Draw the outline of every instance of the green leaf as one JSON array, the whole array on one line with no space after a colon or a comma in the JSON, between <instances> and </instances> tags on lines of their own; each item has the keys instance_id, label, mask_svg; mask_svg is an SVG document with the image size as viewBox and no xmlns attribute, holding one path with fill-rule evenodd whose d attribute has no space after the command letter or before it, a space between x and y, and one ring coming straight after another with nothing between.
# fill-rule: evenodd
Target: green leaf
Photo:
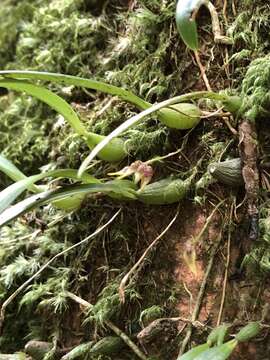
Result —
<instances>
[{"instance_id":1,"label":"green leaf","mask_svg":"<svg viewBox=\"0 0 270 360\"><path fill-rule=\"evenodd\" d=\"M7 209L14 200L24 191L35 183L47 177L58 178L62 177L69 178L82 181L86 183L99 183L99 180L95 178L88 174L84 174L85 176L79 179L77 174L77 170L71 169L61 169L59 170L54 170L39 174L28 177L21 180L11 185L5 189L0 193L0 213Z\"/></svg>"},{"instance_id":2,"label":"green leaf","mask_svg":"<svg viewBox=\"0 0 270 360\"><path fill-rule=\"evenodd\" d=\"M122 99L131 103L137 106L141 109L150 108L151 104L145 101L131 92L127 90L102 82L84 78L80 78L80 77L62 74L45 72L29 71L24 71L9 70L5 71L0 71L0 76L2 77L9 78L34 80L51 81L51 82L82 87L98 91L122 98Z\"/></svg>"},{"instance_id":3,"label":"green leaf","mask_svg":"<svg viewBox=\"0 0 270 360\"><path fill-rule=\"evenodd\" d=\"M14 164L2 155L0 153L0 171L1 171L7 175L10 178L15 181L17 181L22 180L27 178L27 176L20 171ZM28 188L34 192L38 192L39 190L40 189L36 186L31 185L31 186Z\"/></svg>"},{"instance_id":4,"label":"green leaf","mask_svg":"<svg viewBox=\"0 0 270 360\"><path fill-rule=\"evenodd\" d=\"M20 80L6 79L4 80L0 80L0 86L8 89L16 91L23 92L36 98L49 105L53 109L63 116L70 125L76 132L78 134L87 137L88 133L86 129L80 120L77 114L67 102L63 99L49 90L41 86L32 84L26 81Z\"/></svg>"},{"instance_id":5,"label":"green leaf","mask_svg":"<svg viewBox=\"0 0 270 360\"><path fill-rule=\"evenodd\" d=\"M44 102L59 113L67 120L70 125L77 133L85 138L86 142L90 149L94 148L104 137L87 131L82 123L76 113L68 103L63 99L49 90L41 86L33 84L24 80L5 79L0 81L0 86L5 88L17 91L21 91L26 93L31 96L35 97ZM107 161L111 162L120 161L127 155L125 150L124 141L120 139L114 139L114 141L106 146L100 154L100 158Z\"/></svg>"},{"instance_id":6,"label":"green leaf","mask_svg":"<svg viewBox=\"0 0 270 360\"><path fill-rule=\"evenodd\" d=\"M69 197L74 196L81 194L87 194L100 192L108 194L113 193L119 195L121 195L127 199L137 199L136 194L133 188L129 186L127 182L122 183L118 180L115 184L114 181L105 183L93 184L73 185L58 189L46 191L32 196L10 207L0 214L0 228L12 220L18 217L24 213L33 209L41 205L53 202L58 200L62 200Z\"/></svg>"},{"instance_id":7,"label":"green leaf","mask_svg":"<svg viewBox=\"0 0 270 360\"><path fill-rule=\"evenodd\" d=\"M2 155L0 153L0 171L4 172L5 174L13 180L16 181L26 178L26 175L25 175L10 161Z\"/></svg>"},{"instance_id":8,"label":"green leaf","mask_svg":"<svg viewBox=\"0 0 270 360\"><path fill-rule=\"evenodd\" d=\"M182 39L186 45L188 47L194 51L198 50L199 45L198 44L198 40L197 27L196 23L194 19L192 19L192 15L195 10L199 8L203 1L200 0L178 0L176 11L176 23L178 31Z\"/></svg>"},{"instance_id":9,"label":"green leaf","mask_svg":"<svg viewBox=\"0 0 270 360\"><path fill-rule=\"evenodd\" d=\"M207 350L203 352L193 359L196 360L224 360L228 359L237 345L238 344L237 340L233 339L219 346L214 347Z\"/></svg>"},{"instance_id":10,"label":"green leaf","mask_svg":"<svg viewBox=\"0 0 270 360\"><path fill-rule=\"evenodd\" d=\"M204 343L204 344L197 346L193 348L184 354L177 358L177 360L192 360L196 359L197 356L206 350L210 348L209 347L207 343Z\"/></svg>"}]
</instances>

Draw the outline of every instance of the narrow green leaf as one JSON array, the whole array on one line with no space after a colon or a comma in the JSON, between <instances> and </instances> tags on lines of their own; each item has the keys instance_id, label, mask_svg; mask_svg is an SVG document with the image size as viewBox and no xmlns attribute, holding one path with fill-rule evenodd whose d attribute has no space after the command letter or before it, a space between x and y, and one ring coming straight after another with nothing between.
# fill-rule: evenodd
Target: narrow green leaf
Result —
<instances>
[{"instance_id":1,"label":"narrow green leaf","mask_svg":"<svg viewBox=\"0 0 270 360\"><path fill-rule=\"evenodd\" d=\"M7 209L14 200L24 191L35 183L47 177L58 178L62 177L63 178L69 178L82 181L86 183L99 183L99 180L95 178L88 174L84 174L85 176L79 179L77 174L77 170L71 169L62 169L58 170L54 170L39 174L28 177L21 180L11 185L5 189L0 193L0 213Z\"/></svg>"},{"instance_id":2,"label":"narrow green leaf","mask_svg":"<svg viewBox=\"0 0 270 360\"><path fill-rule=\"evenodd\" d=\"M77 114L67 102L63 99L49 90L41 86L32 84L26 81L20 80L6 79L4 80L0 80L0 86L8 89L16 91L23 92L36 98L47 104L56 111L63 116L70 125L76 132L78 134L87 137L88 133L86 129L80 120Z\"/></svg>"},{"instance_id":3,"label":"narrow green leaf","mask_svg":"<svg viewBox=\"0 0 270 360\"><path fill-rule=\"evenodd\" d=\"M131 92L122 88L111 85L103 82L69 75L55 73L32 71L24 71L8 70L6 71L0 71L0 76L7 78L37 80L48 81L61 84L77 86L99 91L105 93L122 98L122 99L131 103L137 106L141 109L145 109L150 108L151 104L145 101Z\"/></svg>"},{"instance_id":4,"label":"narrow green leaf","mask_svg":"<svg viewBox=\"0 0 270 360\"><path fill-rule=\"evenodd\" d=\"M5 174L13 180L16 181L26 178L26 175L25 175L10 161L2 155L0 153L0 171L4 172Z\"/></svg>"},{"instance_id":5,"label":"narrow green leaf","mask_svg":"<svg viewBox=\"0 0 270 360\"><path fill-rule=\"evenodd\" d=\"M35 97L49 105L49 106L55 110L65 118L73 129L80 135L84 137L89 148L92 149L96 144L100 142L103 136L88 132L80 120L76 113L68 103L63 99L49 90L43 87L36 85L24 80L5 79L0 81L0 87L4 87L12 90L25 92L29 95ZM100 153L99 157L106 161L113 162L122 160L126 155L124 141L120 139L114 139L114 141L106 146L106 148Z\"/></svg>"},{"instance_id":6,"label":"narrow green leaf","mask_svg":"<svg viewBox=\"0 0 270 360\"><path fill-rule=\"evenodd\" d=\"M124 185L119 182L115 183L113 181L102 184L93 184L73 185L58 189L46 191L38 194L33 195L30 197L10 207L0 214L0 228L12 220L18 217L24 213L44 204L59 200L62 200L68 197L75 196L81 194L87 194L100 192L105 193L112 193L123 196L127 199L135 199L137 198L134 190L130 186ZM127 184L126 182L123 184Z\"/></svg>"},{"instance_id":7,"label":"narrow green leaf","mask_svg":"<svg viewBox=\"0 0 270 360\"><path fill-rule=\"evenodd\" d=\"M14 164L2 155L0 153L0 171L1 171L7 175L10 178L15 181L17 181L22 180L27 178L27 176L20 171ZM32 185L29 188L29 190L31 190L34 192L38 192L39 190L40 189L36 186Z\"/></svg>"}]
</instances>

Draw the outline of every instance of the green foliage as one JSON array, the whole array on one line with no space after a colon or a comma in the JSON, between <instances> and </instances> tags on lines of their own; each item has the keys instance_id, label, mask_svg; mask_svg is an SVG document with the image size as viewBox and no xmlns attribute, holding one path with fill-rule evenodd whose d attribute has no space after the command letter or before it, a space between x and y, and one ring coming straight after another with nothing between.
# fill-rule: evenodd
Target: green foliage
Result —
<instances>
[{"instance_id":1,"label":"green foliage","mask_svg":"<svg viewBox=\"0 0 270 360\"><path fill-rule=\"evenodd\" d=\"M28 292L24 295L20 301L20 308L25 307L32 307L36 306L40 310L46 309L47 312L51 310L56 313L61 313L68 309L68 300L65 294L65 290L67 290L72 270L68 268L60 268L54 270L53 275L44 283L37 283L29 287Z\"/></svg>"},{"instance_id":2,"label":"green foliage","mask_svg":"<svg viewBox=\"0 0 270 360\"><path fill-rule=\"evenodd\" d=\"M50 178L55 179L63 177L70 178L84 183L88 183L97 184L101 182L92 176L87 174L87 175L81 178L78 178L76 170L70 169L62 169L58 170L46 171L37 175L33 175L29 177L27 177L13 164L8 160L2 156L0 156L0 170L12 179L17 181L13 184L3 190L0 194L0 202L1 200L0 211L1 213L9 207L17 198L21 193L28 189L36 193L41 193L44 187L39 187L33 184L45 178ZM70 197L67 201L67 208L72 209L72 205L73 201L75 210L80 204L82 198L78 195L79 200L77 205L77 199ZM62 203L57 202L58 206L60 207ZM62 207L65 208L65 204L63 202ZM63 201L65 199L60 199Z\"/></svg>"},{"instance_id":3,"label":"green foliage","mask_svg":"<svg viewBox=\"0 0 270 360\"><path fill-rule=\"evenodd\" d=\"M128 129L125 135L127 139L125 143L125 147L128 153L133 155L134 157L139 158L143 160L147 160L153 154L166 153L166 149L170 149L170 145L168 141L169 129L157 122L153 125L149 125L141 124L136 126L136 129Z\"/></svg>"},{"instance_id":4,"label":"green foliage","mask_svg":"<svg viewBox=\"0 0 270 360\"><path fill-rule=\"evenodd\" d=\"M22 28L25 21L31 21L34 10L34 5L33 7L34 0L26 0L15 2L12 0L3 0L1 3L0 26L0 66L1 68L14 59L14 54L16 47L17 43L18 35Z\"/></svg>"},{"instance_id":5,"label":"green foliage","mask_svg":"<svg viewBox=\"0 0 270 360\"><path fill-rule=\"evenodd\" d=\"M237 341L235 340L231 340L219 346L214 347L204 351L194 358L194 360L206 360L211 359L224 360L228 359L237 345Z\"/></svg>"},{"instance_id":6,"label":"green foliage","mask_svg":"<svg viewBox=\"0 0 270 360\"><path fill-rule=\"evenodd\" d=\"M37 172L38 168L42 163L48 154L49 146L48 130L51 124L50 111L45 115L41 106L36 101L24 96L15 98L11 93L3 98L0 98L2 105L0 113L0 151L10 160L23 169L26 174Z\"/></svg>"},{"instance_id":7,"label":"green foliage","mask_svg":"<svg viewBox=\"0 0 270 360\"><path fill-rule=\"evenodd\" d=\"M203 2L200 0L190 1L188 0L184 1L180 0L177 2L176 13L176 23L178 31L182 39L187 46L194 51L198 50L199 45L198 44L198 39L197 26L195 21L193 17L193 12L197 11Z\"/></svg>"},{"instance_id":8,"label":"green foliage","mask_svg":"<svg viewBox=\"0 0 270 360\"><path fill-rule=\"evenodd\" d=\"M219 346L223 344L224 340L230 326L230 325L223 324L213 329L211 333L209 335L207 339L207 343L209 346L210 347L214 345L215 345Z\"/></svg>"},{"instance_id":9,"label":"green foliage","mask_svg":"<svg viewBox=\"0 0 270 360\"><path fill-rule=\"evenodd\" d=\"M243 60L248 61L257 57L263 56L267 53L270 43L267 35L270 31L269 18L269 6L262 0L258 1L256 4L251 0L245 0L240 3L241 9L230 27L229 32L233 38L234 42L234 50L233 59L240 65L236 72L242 72L245 70L245 66L241 67L241 61ZM241 55L246 54L249 53L249 57L243 59Z\"/></svg>"},{"instance_id":10,"label":"green foliage","mask_svg":"<svg viewBox=\"0 0 270 360\"><path fill-rule=\"evenodd\" d=\"M145 325L155 320L156 319L161 317L164 311L161 307L157 305L154 305L150 307L145 309L141 312L139 320L141 324Z\"/></svg>"},{"instance_id":11,"label":"green foliage","mask_svg":"<svg viewBox=\"0 0 270 360\"><path fill-rule=\"evenodd\" d=\"M259 334L261 330L261 326L259 322L251 322L244 327L236 334L235 339L239 342L243 342L248 341L253 338Z\"/></svg>"},{"instance_id":12,"label":"green foliage","mask_svg":"<svg viewBox=\"0 0 270 360\"><path fill-rule=\"evenodd\" d=\"M27 258L22 254L15 258L12 262L12 263L8 265L3 267L0 271L0 281L8 288L23 276L30 276L38 270L39 266L39 264L35 258Z\"/></svg>"},{"instance_id":13,"label":"green foliage","mask_svg":"<svg viewBox=\"0 0 270 360\"><path fill-rule=\"evenodd\" d=\"M209 359L218 360L224 360L228 359L235 349L239 342L243 342L248 341L254 337L260 332L261 328L259 322L251 322L244 327L236 334L235 339L224 342L224 338L228 329L228 325L222 325L216 328L209 334L208 338L207 343L202 344L195 347L178 358L177 360L211 360Z\"/></svg>"},{"instance_id":14,"label":"green foliage","mask_svg":"<svg viewBox=\"0 0 270 360\"><path fill-rule=\"evenodd\" d=\"M270 56L266 56L255 60L250 64L245 77L242 84L242 91L243 105L241 111L247 119L254 122L259 119L265 119L269 117L270 113L270 93L269 89L270 81Z\"/></svg>"},{"instance_id":15,"label":"green foliage","mask_svg":"<svg viewBox=\"0 0 270 360\"><path fill-rule=\"evenodd\" d=\"M184 354L178 357L177 360L195 360L197 356L198 356L202 353L209 349L209 345L206 343L199 345L193 348Z\"/></svg>"},{"instance_id":16,"label":"green foliage","mask_svg":"<svg viewBox=\"0 0 270 360\"><path fill-rule=\"evenodd\" d=\"M270 270L270 224L269 209L269 205L267 201L262 207L260 214L260 220L259 224L260 228L260 239L250 252L245 257L243 261L242 265L250 269L253 274L260 273L260 271L268 273Z\"/></svg>"},{"instance_id":17,"label":"green foliage","mask_svg":"<svg viewBox=\"0 0 270 360\"><path fill-rule=\"evenodd\" d=\"M89 77L89 63L94 71L95 77L104 79L110 82L133 90L149 100L155 100L157 96L168 96L169 92L175 93L176 78L179 90L181 86L177 64L171 74L164 76L164 70L168 63L168 58L173 57L173 53L167 51L170 45L170 22L173 16L174 8L172 3L162 5L162 12L159 11L160 4L146 2L127 18L121 8L116 9L113 4L109 6L109 17L106 12L97 17L92 15L83 1L46 1L31 7L33 16L27 18L20 32L17 45L17 53L16 62L7 64L7 68L37 69L46 68L46 70L57 71ZM41 163L42 158L47 157L51 148L51 154L56 158L62 156L60 149L68 155L67 159L72 167L78 164L78 150L84 152L82 142L76 141L77 150L73 149L67 139L72 140L72 136L65 126L58 127L58 134L57 138L48 126L49 123L55 122L54 117L50 111L34 101L26 98L31 108L29 112L25 110L25 104L17 102L19 118L9 117L9 124L16 124L17 137L14 131L12 135L4 129L0 118L0 130L2 134L0 142L0 148L5 149L5 155L17 164L22 164L27 172L36 172ZM112 123L125 115L126 109L122 107L118 112L114 107L108 109L105 115L93 123L94 129L108 132ZM160 135L163 131L162 126L158 132L153 131L151 135L151 141L147 142L147 153L152 154L157 153L157 144L167 139L168 133L164 132L164 138L160 139ZM79 95L84 102L84 94L70 88L68 97L76 99ZM145 143L138 141L141 148L136 148L136 154L145 154ZM125 22L127 33L119 33L115 30ZM95 105L95 111L101 110L103 106L102 97ZM136 137L144 138L144 126L137 130ZM115 81L111 70L119 75ZM37 114L36 119L30 119L33 114ZM44 137L51 131L51 138ZM128 47L122 45L127 43L132 44ZM108 59L108 63L104 64L104 59ZM41 113L47 120L41 119ZM157 37L157 33L161 34L161 38ZM12 142L15 146L10 148ZM24 155L22 160L20 154Z\"/></svg>"},{"instance_id":18,"label":"green foliage","mask_svg":"<svg viewBox=\"0 0 270 360\"><path fill-rule=\"evenodd\" d=\"M65 73L100 80L132 91L148 101L153 103L187 91L191 87L201 86L191 60L177 34L174 22L175 1L141 0L134 2L134 9L128 9L127 1L39 0L27 1L5 0L1 3L0 26L0 68L42 70ZM118 294L119 279L134 263L146 247L149 234L146 224L149 216L154 220L160 211L142 210L136 205L123 205L122 217L106 232L68 256L60 258L15 299L6 313L4 334L0 339L1 351L11 352L22 349L27 338L50 340L56 329L59 333L59 343L63 345L90 341L107 335L105 327L99 325L107 319L116 320L120 327L130 335L138 332L140 315L143 308L151 317L153 307L161 305L164 309L164 316L171 315L169 296L171 283L162 284L161 277L169 278L170 274L165 276L163 262L152 260L151 271L140 274L133 288L126 288L126 305L120 304ZM98 196L92 201L87 202L75 214L65 214L49 206L31 213L0 229L0 257L1 269L0 296L2 302L37 270L52 257L93 232L105 219L110 218L117 205ZM54 111L27 95L15 96L10 93L6 96L1 89L0 106L0 151L27 175L38 174L41 166L46 166L42 172L59 168L77 168L87 153L87 146ZM208 160L220 156L226 145L227 130L218 120L212 123L206 121L186 137L187 145L183 140L184 133L170 131L157 121L154 114L151 121L146 124L141 123L126 132L125 136L129 139L126 145L132 163L131 154L145 160L157 154L161 155L182 147L183 156L170 159L157 168L157 175L186 171L201 154L201 150L205 151L206 159L199 171L203 173L206 169ZM69 85L47 84L48 88L64 98L77 111L84 126L91 131L105 136L135 112L129 104L112 100L106 95ZM253 9L251 25L249 29L250 15L236 19L234 38L239 29L246 34L236 40L234 50L239 52L234 58L234 73L237 82L242 79L248 60L269 48L266 4L262 12ZM66 298L66 291L71 291L94 304L93 311L86 316L92 323L81 325L81 308ZM94 176L105 179L107 173L119 169L96 161L91 169ZM266 238L269 231L264 231L261 245L265 254L265 262L270 269ZM197 151L198 133L207 138ZM9 184L9 180L4 176L0 176L1 189ZM178 303L181 294L176 294L173 310ZM245 0L242 6L253 5L252 1ZM127 352L122 358L135 358ZM67 184L68 180L61 180L61 184ZM214 151L214 143L220 150ZM209 184L205 181L203 189Z\"/></svg>"},{"instance_id":19,"label":"green foliage","mask_svg":"<svg viewBox=\"0 0 270 360\"><path fill-rule=\"evenodd\" d=\"M84 196L88 194L103 193L110 195L112 192L112 197L115 195L127 200L133 200L137 199L137 195L132 183L125 181L117 180L109 181L105 183L94 183L68 186L53 190L48 190L37 194L23 200L10 207L6 208L22 190L24 190L32 177L25 179L11 185L0 193L3 199L2 207L6 209L0 214L0 227L8 223L12 220L17 218L21 215L44 204L52 203L57 207L65 209L69 211L76 209L79 207Z\"/></svg>"},{"instance_id":20,"label":"green foliage","mask_svg":"<svg viewBox=\"0 0 270 360\"><path fill-rule=\"evenodd\" d=\"M89 352L95 343L92 341L91 342L83 343L75 347L70 351L62 357L62 360L72 360L82 356L86 356L85 357L89 354Z\"/></svg>"},{"instance_id":21,"label":"green foliage","mask_svg":"<svg viewBox=\"0 0 270 360\"><path fill-rule=\"evenodd\" d=\"M20 68L25 66L27 62L32 69L39 69L45 66L48 70L52 70L62 72L79 74L81 66L86 60L90 53L89 49L91 49L92 57L93 61L96 57L97 47L101 45L97 42L103 39L104 27L106 30L106 22L99 22L84 12L80 13L79 10L83 4L82 0L73 1L71 0L59 0L55 1L45 1L37 7L36 7L31 21L25 22L17 44L16 55L20 63L17 62ZM91 32L95 34L91 37Z\"/></svg>"},{"instance_id":22,"label":"green foliage","mask_svg":"<svg viewBox=\"0 0 270 360\"><path fill-rule=\"evenodd\" d=\"M122 308L119 296L118 287L119 289L119 284L115 282L112 282L105 286L102 291L99 295L99 299L89 312L89 314L86 319L86 322L93 321L99 325L103 325L106 320L110 320L113 318L119 317ZM140 295L133 289L126 289L125 296L128 302L133 302L140 299Z\"/></svg>"}]
</instances>

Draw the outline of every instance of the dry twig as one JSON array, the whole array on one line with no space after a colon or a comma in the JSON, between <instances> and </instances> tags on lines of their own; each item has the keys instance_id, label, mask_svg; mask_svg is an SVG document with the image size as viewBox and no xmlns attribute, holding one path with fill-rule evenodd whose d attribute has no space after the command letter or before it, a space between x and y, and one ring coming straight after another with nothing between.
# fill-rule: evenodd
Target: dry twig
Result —
<instances>
[{"instance_id":1,"label":"dry twig","mask_svg":"<svg viewBox=\"0 0 270 360\"><path fill-rule=\"evenodd\" d=\"M223 312L226 295L227 284L228 278L228 273L230 261L231 243L231 232L230 225L232 221L234 202L231 206L229 220L228 238L227 245L227 257L225 267L225 272L223 284L222 296L221 303L219 311L218 318L216 326L218 326L221 324L222 314Z\"/></svg>"}]
</instances>

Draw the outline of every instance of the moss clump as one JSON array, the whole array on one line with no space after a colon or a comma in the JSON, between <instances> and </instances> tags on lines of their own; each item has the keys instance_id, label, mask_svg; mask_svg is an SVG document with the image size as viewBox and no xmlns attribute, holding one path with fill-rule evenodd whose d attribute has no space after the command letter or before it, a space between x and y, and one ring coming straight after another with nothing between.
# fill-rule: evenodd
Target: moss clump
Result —
<instances>
[{"instance_id":1,"label":"moss clump","mask_svg":"<svg viewBox=\"0 0 270 360\"><path fill-rule=\"evenodd\" d=\"M262 207L260 214L261 217L260 222L260 241L255 245L250 253L245 256L243 263L246 266L250 269L252 274L261 274L261 272L269 273L270 269L270 246L269 248L270 240L270 219L269 215L270 215L269 203L265 203Z\"/></svg>"},{"instance_id":2,"label":"moss clump","mask_svg":"<svg viewBox=\"0 0 270 360\"><path fill-rule=\"evenodd\" d=\"M50 115L50 111L34 100L26 96L16 97L16 95L11 94L1 101L5 101L5 107L4 112L0 112L0 151L9 159L21 168L23 172L29 175L38 172L38 168L43 164L44 160L47 156L49 148L49 142L48 135L51 122Z\"/></svg>"},{"instance_id":3,"label":"moss clump","mask_svg":"<svg viewBox=\"0 0 270 360\"><path fill-rule=\"evenodd\" d=\"M88 13L80 10L84 2L81 0L74 1L70 0L57 0L53 1L46 1L36 7L31 21L25 23L19 37L16 49L16 62L9 65L15 67L25 69L26 64L30 69L36 69L82 75L84 66L88 62L94 61L97 56L98 49L104 46L106 26L103 22L96 19ZM88 70L85 69L84 76Z\"/></svg>"},{"instance_id":4,"label":"moss clump","mask_svg":"<svg viewBox=\"0 0 270 360\"><path fill-rule=\"evenodd\" d=\"M270 112L270 56L264 56L266 57L259 58L253 61L250 65L248 69L245 77L242 84L242 90L243 106L241 110L244 117L253 122L259 119L265 119L269 118Z\"/></svg>"},{"instance_id":5,"label":"moss clump","mask_svg":"<svg viewBox=\"0 0 270 360\"><path fill-rule=\"evenodd\" d=\"M1 2L0 25L0 66L1 68L11 61L13 61L15 57L16 48L19 35L23 27L24 22L31 21L34 10L34 6L35 0L25 1L4 0Z\"/></svg>"},{"instance_id":6,"label":"moss clump","mask_svg":"<svg viewBox=\"0 0 270 360\"><path fill-rule=\"evenodd\" d=\"M239 5L240 7L234 20L228 31L234 39L234 43L232 55L230 59L230 62L236 65L234 76L235 83L241 83L241 79L245 73L246 67L250 62L252 60L264 56L269 52L270 47L270 43L268 35L270 30L269 17L269 6L262 0L255 2L251 0L244 0Z\"/></svg>"}]
</instances>

